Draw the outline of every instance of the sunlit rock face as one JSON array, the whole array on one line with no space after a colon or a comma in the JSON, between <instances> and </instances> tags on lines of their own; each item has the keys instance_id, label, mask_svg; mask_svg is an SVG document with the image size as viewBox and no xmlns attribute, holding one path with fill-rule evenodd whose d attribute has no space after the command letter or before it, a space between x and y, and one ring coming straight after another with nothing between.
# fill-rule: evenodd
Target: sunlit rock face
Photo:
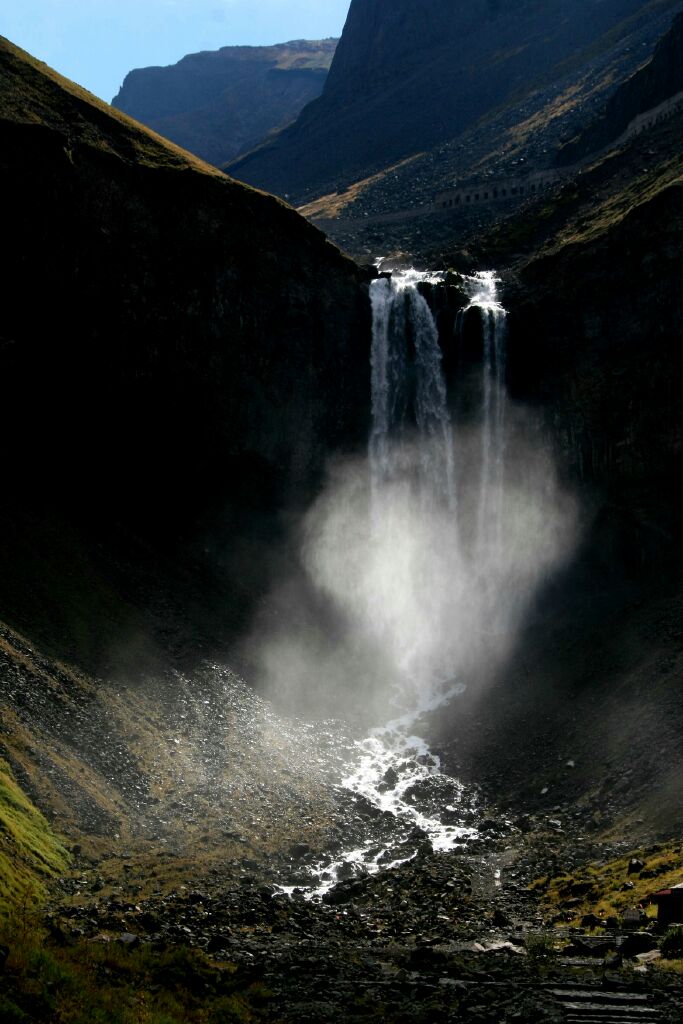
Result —
<instances>
[{"instance_id":1,"label":"sunlit rock face","mask_svg":"<svg viewBox=\"0 0 683 1024\"><path fill-rule=\"evenodd\" d=\"M256 145L269 133L293 121L306 104L321 94L337 42L336 38L317 41L299 40L268 47L229 47L187 55L173 66L135 69L129 73L113 102L114 106L211 163L219 165Z\"/></svg>"},{"instance_id":2,"label":"sunlit rock face","mask_svg":"<svg viewBox=\"0 0 683 1024\"><path fill-rule=\"evenodd\" d=\"M410 0L354 0L321 98L306 108L296 122L269 145L235 163L231 170L241 179L276 192L299 197L324 194L458 135L489 111L523 91L531 90L534 82L556 74L565 60L582 61L585 47L608 48L628 32L650 6L642 0L576 0L570 6L561 0L519 0L515 3L501 3L496 0L426 0L418 4Z\"/></svg>"}]
</instances>

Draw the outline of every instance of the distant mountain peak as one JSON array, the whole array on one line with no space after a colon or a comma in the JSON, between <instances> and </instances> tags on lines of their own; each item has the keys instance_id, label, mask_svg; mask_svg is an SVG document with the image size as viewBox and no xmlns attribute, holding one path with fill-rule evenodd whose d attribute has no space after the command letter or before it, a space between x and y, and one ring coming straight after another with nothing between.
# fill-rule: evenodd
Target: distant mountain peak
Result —
<instances>
[{"instance_id":1,"label":"distant mountain peak","mask_svg":"<svg viewBox=\"0 0 683 1024\"><path fill-rule=\"evenodd\" d=\"M250 149L268 135L294 120L306 104L321 94L338 40L331 38L320 40L294 40L269 46L231 46L188 54L174 65L135 69L127 75L112 105L213 164L219 165Z\"/></svg>"}]
</instances>

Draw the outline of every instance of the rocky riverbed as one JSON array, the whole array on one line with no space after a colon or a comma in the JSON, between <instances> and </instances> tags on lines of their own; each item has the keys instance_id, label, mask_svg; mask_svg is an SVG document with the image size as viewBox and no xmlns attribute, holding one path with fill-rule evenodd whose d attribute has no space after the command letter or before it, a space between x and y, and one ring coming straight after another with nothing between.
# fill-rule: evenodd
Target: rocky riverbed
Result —
<instances>
[{"instance_id":1,"label":"rocky riverbed","mask_svg":"<svg viewBox=\"0 0 683 1024\"><path fill-rule=\"evenodd\" d=\"M547 855L543 841L516 833L513 839L490 840L481 853L420 853L410 862L372 876L341 881L318 900L284 896L254 862L230 863L169 893L157 892L142 900L114 896L100 900L94 892L99 866L81 858L73 879L62 881L63 898L54 902L48 920L53 943L119 944L131 950L147 945L159 952L178 945L202 948L216 962L233 964L245 992L258 983L265 995L259 1013L267 1021L322 1022L342 1020L536 1022L566 1021L568 995L582 993L581 999L644 999L655 1020L677 1022L683 995L680 979L634 957L640 945L631 938L623 957L617 951L624 937L610 933L599 941L578 929L552 933L536 892L527 883ZM304 866L309 853L294 847L289 860ZM127 873L134 884L139 869L131 859Z\"/></svg>"},{"instance_id":2,"label":"rocky riverbed","mask_svg":"<svg viewBox=\"0 0 683 1024\"><path fill-rule=\"evenodd\" d=\"M282 718L230 672L208 664L192 679L150 680L146 693L101 689L97 700L75 680L61 681L25 649L16 676L32 699L28 709L8 695L7 741L21 768L21 725L26 714L42 731L49 785L62 793L64 832L72 837L73 869L55 884L46 916L47 945L81 958L116 949L115 981L122 954L163 956L187 948L201 952L252 1001L258 991L254 1020L293 1022L345 1020L538 1022L568 1019L561 991L648 997L658 1020L675 1022L683 994L677 975L634 956L655 953L661 940L648 924L647 938L619 955L619 927L593 931L576 914L597 905L599 885L588 903L580 870L625 856L625 841L607 840L590 827L590 806L580 815L496 805L495 794L451 777L419 734L430 735L430 715L364 735L334 722L310 724ZM73 786L61 785L68 775L93 791L110 810L107 828L90 833L91 815L70 805ZM677 860L661 854L642 869L660 884L659 865ZM63 732L62 693L75 723L67 737ZM26 759L27 777L40 797L40 773ZM6 972L0 988L12 986L14 975ZM617 878L605 868L604 888ZM127 736L126 756L116 753Z\"/></svg>"}]
</instances>

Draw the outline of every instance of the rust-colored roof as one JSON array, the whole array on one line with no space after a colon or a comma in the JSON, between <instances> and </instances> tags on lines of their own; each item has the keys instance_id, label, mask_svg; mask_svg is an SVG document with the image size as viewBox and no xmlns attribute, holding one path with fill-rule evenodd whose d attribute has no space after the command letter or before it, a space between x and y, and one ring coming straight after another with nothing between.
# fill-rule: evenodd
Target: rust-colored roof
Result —
<instances>
[{"instance_id":1,"label":"rust-colored roof","mask_svg":"<svg viewBox=\"0 0 683 1024\"><path fill-rule=\"evenodd\" d=\"M683 885L678 885L671 888L661 890L650 895L649 899L654 900L660 897L664 897L676 895L677 896L683 898Z\"/></svg>"}]
</instances>

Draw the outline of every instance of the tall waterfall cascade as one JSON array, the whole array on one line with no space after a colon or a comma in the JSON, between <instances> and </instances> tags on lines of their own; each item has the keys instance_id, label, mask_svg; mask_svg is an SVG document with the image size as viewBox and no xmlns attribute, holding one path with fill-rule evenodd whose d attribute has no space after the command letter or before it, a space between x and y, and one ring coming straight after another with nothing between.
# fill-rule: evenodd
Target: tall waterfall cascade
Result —
<instances>
[{"instance_id":1,"label":"tall waterfall cascade","mask_svg":"<svg viewBox=\"0 0 683 1024\"><path fill-rule=\"evenodd\" d=\"M412 267L374 281L371 287L373 338L371 358L372 380L372 426L369 447L370 470L374 483L389 480L401 472L401 449L412 418L421 469L421 490L425 501L446 501L449 507L456 510L456 454L437 326L428 303L420 291L420 284L440 285L444 282L445 274L415 271ZM479 310L482 329L481 450L475 557L485 547L499 547L503 544L506 398L506 348L507 314L499 298L499 280L493 271L483 271L461 279L469 301L456 317L456 331L461 331L468 312Z\"/></svg>"},{"instance_id":2,"label":"tall waterfall cascade","mask_svg":"<svg viewBox=\"0 0 683 1024\"><path fill-rule=\"evenodd\" d=\"M426 274L410 269L377 280L370 286L373 319L372 372L372 428L369 446L370 468L374 481L388 480L400 470L400 443L404 441L411 414L417 433L421 477L420 486L424 499L441 498L451 507L456 506L452 438L437 326L428 304L418 287L421 282L438 283L441 276Z\"/></svg>"}]
</instances>

